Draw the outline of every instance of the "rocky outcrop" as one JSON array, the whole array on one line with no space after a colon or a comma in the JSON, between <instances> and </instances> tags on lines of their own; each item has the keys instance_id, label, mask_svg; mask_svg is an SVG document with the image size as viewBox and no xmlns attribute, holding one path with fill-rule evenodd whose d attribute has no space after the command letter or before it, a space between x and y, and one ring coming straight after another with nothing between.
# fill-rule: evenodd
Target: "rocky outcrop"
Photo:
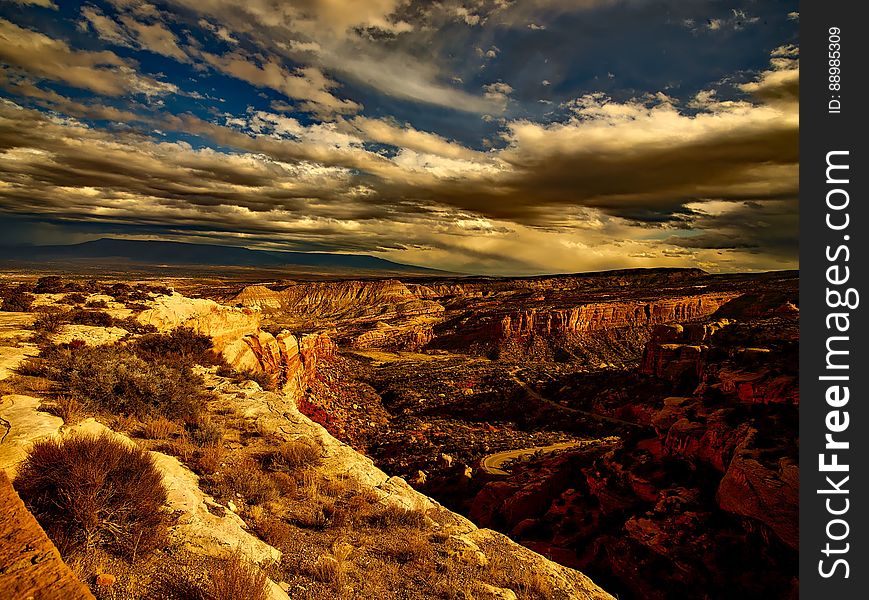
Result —
<instances>
[{"instance_id":1,"label":"rocky outcrop","mask_svg":"<svg viewBox=\"0 0 869 600\"><path fill-rule=\"evenodd\" d=\"M399 318L442 313L444 309L439 303L420 297L399 280L378 280L374 281L351 281L304 283L292 284L278 291L260 286L248 286L232 299L230 303L267 310L280 310L284 316L294 316L318 320L351 319L357 322L386 321Z\"/></svg>"},{"instance_id":2,"label":"rocky outcrop","mask_svg":"<svg viewBox=\"0 0 869 600\"><path fill-rule=\"evenodd\" d=\"M526 336L533 333L548 336L632 327L648 327L656 325L701 319L715 313L719 308L738 294L730 293L720 293L662 299L645 302L619 302L589 303L570 308L521 311L504 317L498 325L502 337Z\"/></svg>"},{"instance_id":3,"label":"rocky outcrop","mask_svg":"<svg viewBox=\"0 0 869 600\"><path fill-rule=\"evenodd\" d=\"M12 486L9 478L0 470L0 529L0 588L6 600L94 600L93 596L85 585L79 581L63 561L57 549L28 510Z\"/></svg>"},{"instance_id":4,"label":"rocky outcrop","mask_svg":"<svg viewBox=\"0 0 869 600\"><path fill-rule=\"evenodd\" d=\"M0 400L0 471L4 471L12 480L16 476L18 466L26 457L30 446L34 440L56 433L64 423L61 418L39 410L42 401L35 397L15 394L3 396Z\"/></svg>"},{"instance_id":5,"label":"rocky outcrop","mask_svg":"<svg viewBox=\"0 0 869 600\"><path fill-rule=\"evenodd\" d=\"M148 302L149 308L141 312L136 318L140 323L152 325L161 333L180 327L185 327L212 338L217 351L222 352L226 347L247 335L258 332L260 320L258 311L251 309L229 307L221 305L211 300L188 298L176 293L170 295L159 296Z\"/></svg>"},{"instance_id":6,"label":"rocky outcrop","mask_svg":"<svg viewBox=\"0 0 869 600\"><path fill-rule=\"evenodd\" d=\"M792 458L783 457L771 462L762 458L762 451L753 448L756 430L747 435L736 451L718 488L717 496L720 509L764 523L786 544L795 550L799 547L798 522L795 518L799 510L799 466Z\"/></svg>"},{"instance_id":7,"label":"rocky outcrop","mask_svg":"<svg viewBox=\"0 0 869 600\"><path fill-rule=\"evenodd\" d=\"M639 370L641 374L649 375L673 382L677 382L688 376L694 384L698 383L704 368L709 339L718 331L729 324L726 319L710 323L660 325L654 328L650 341L645 346Z\"/></svg>"},{"instance_id":8,"label":"rocky outcrop","mask_svg":"<svg viewBox=\"0 0 869 600\"><path fill-rule=\"evenodd\" d=\"M333 356L336 350L335 345L326 334L309 334L298 337L285 330L276 335L260 330L261 315L258 309L230 307L221 305L211 300L187 298L176 293L171 296L161 296L154 299L150 308L142 312L138 318L140 322L153 325L162 333L180 327L187 327L212 338L215 351L221 354L230 366L241 372L261 372L272 376L275 380L283 383L285 391L295 397L303 393L308 379L316 369L318 361L327 360Z\"/></svg>"}]
</instances>

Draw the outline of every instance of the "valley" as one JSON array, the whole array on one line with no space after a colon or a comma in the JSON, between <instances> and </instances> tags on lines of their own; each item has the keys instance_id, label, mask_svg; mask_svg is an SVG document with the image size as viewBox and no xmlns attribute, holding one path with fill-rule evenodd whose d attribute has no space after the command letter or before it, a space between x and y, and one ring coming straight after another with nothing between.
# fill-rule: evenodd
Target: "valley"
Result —
<instances>
[{"instance_id":1,"label":"valley","mask_svg":"<svg viewBox=\"0 0 869 600\"><path fill-rule=\"evenodd\" d=\"M227 278L64 283L59 289L33 295L35 314L52 314L80 288L104 290L85 294L89 306L103 306L110 316L104 324L77 324L78 308L43 342L7 342L11 377L18 362L45 351L46 343L69 349L137 339L139 327L169 333L183 329L208 337L224 368L201 363L207 387L228 398L261 398L230 381L248 378L270 410L294 411L323 431L316 435L370 458L379 472L402 479L424 497L481 527L497 531L554 563L583 572L620 599L723 598L797 598L798 413L797 352L799 339L798 276L792 272L713 276L697 269L653 269L532 278L426 278L351 280L282 280L250 284ZM261 533L279 521L305 537L310 527L286 510L312 510L303 503L264 510L242 504L238 511L253 531ZM224 429L221 445L226 456L247 456L255 438L244 427L232 438L233 421L212 404L210 419ZM39 292L46 278L4 282ZM22 336L23 321L9 316L10 335ZM542 598L556 592L523 591L517 597ZM197 470L199 450L180 460ZM215 503L227 501L210 483ZM289 431L270 415L269 427ZM328 478L349 467L335 463Z\"/></svg>"}]
</instances>

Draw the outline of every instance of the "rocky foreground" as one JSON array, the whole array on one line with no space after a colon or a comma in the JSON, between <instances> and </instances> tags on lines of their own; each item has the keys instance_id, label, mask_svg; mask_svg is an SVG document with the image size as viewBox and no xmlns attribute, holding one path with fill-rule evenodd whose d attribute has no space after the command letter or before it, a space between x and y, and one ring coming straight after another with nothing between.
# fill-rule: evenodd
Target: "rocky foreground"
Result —
<instances>
[{"instance_id":1,"label":"rocky foreground","mask_svg":"<svg viewBox=\"0 0 869 600\"><path fill-rule=\"evenodd\" d=\"M322 377L318 365L336 352L335 343L323 332L296 336L288 331L263 332L259 309L228 307L209 300L151 293L133 303L110 295L87 294L83 300L114 320L112 325L65 323L36 333L29 329L38 313L18 313L4 322L2 355L4 392L0 413L5 432L0 447L0 468L12 479L34 442L47 437L72 438L86 434L111 436L123 443L148 447L168 491L168 508L173 517L166 544L152 556L129 560L108 556L97 565L77 558L72 567L100 598L145 598L169 563L194 569L198 559L235 553L269 573L268 596L274 599L292 597L456 597L495 598L537 597L607 599L612 597L577 570L561 566L491 530L482 529L411 488L402 479L388 475L299 410L312 380ZM155 423L80 407L75 415L51 383L36 375L37 367L21 368L29 360L52 345L73 358L83 348L134 343L137 326L166 333L183 326L210 337L215 350L234 373L248 373L260 383L223 373L214 365L193 368L208 393L208 423L221 423L222 433L214 446L193 447L178 435L148 433ZM249 465L253 456L263 456L272 445L299 440L320 450L316 463L295 486L308 486L313 478L320 495L297 508L316 508L325 522L304 524L282 504L283 492L264 501L237 479L238 491L225 488L225 473ZM326 501L333 498L331 512L348 489L350 498L362 498L374 517L385 514L422 515L411 527L399 522L393 531L329 530ZM444 573L412 573L416 582L401 584L403 570L389 565L393 578L377 588L384 554L398 563L433 560L450 568ZM67 311L64 292L37 294L32 307L42 314ZM222 455L210 469L200 466L209 447L218 447ZM35 592L50 582L35 575L34 597L60 597ZM409 547L405 555L371 543ZM317 577L323 570L348 576ZM205 436L201 418L196 435ZM330 496L329 487L341 489Z\"/></svg>"}]
</instances>

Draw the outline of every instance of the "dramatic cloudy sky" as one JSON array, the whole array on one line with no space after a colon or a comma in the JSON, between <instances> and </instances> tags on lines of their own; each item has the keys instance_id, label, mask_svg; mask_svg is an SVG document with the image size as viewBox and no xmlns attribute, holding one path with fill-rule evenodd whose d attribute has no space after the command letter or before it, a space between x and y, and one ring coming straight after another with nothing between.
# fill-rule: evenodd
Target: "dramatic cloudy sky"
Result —
<instances>
[{"instance_id":1,"label":"dramatic cloudy sky","mask_svg":"<svg viewBox=\"0 0 869 600\"><path fill-rule=\"evenodd\" d=\"M714 271L794 268L797 264L798 116L798 16L796 0L439 0L105 0L81 3L63 0L0 0L0 243L70 243L107 236L230 244L259 248L367 253L404 262L466 272L517 274L658 266L697 266Z\"/></svg>"}]
</instances>

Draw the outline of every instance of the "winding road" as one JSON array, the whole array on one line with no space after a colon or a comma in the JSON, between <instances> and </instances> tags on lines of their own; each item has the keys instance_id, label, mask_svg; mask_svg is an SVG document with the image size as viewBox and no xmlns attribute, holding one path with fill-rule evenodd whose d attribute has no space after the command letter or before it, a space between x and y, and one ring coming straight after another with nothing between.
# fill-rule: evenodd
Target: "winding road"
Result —
<instances>
[{"instance_id":1,"label":"winding road","mask_svg":"<svg viewBox=\"0 0 869 600\"><path fill-rule=\"evenodd\" d=\"M502 469L503 465L509 461L532 455L538 452L545 454L567 449L585 446L598 441L596 440L587 440L589 441L567 442L562 442L546 446L532 447L517 449L495 453L488 455L481 460L480 467L484 472L494 475L509 475L508 471Z\"/></svg>"}]
</instances>

